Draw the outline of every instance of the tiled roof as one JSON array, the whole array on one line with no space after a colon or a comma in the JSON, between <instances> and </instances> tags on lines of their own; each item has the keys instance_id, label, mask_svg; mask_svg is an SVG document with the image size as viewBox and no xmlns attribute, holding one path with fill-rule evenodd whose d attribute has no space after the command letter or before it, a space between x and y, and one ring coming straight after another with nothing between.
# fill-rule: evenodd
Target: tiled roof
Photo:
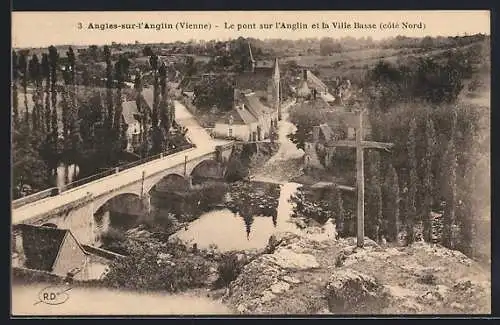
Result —
<instances>
[{"instance_id":1,"label":"tiled roof","mask_svg":"<svg viewBox=\"0 0 500 325\"><path fill-rule=\"evenodd\" d=\"M250 93L252 94L247 94L245 95L245 99L244 101L248 107L249 111L256 117L258 117L264 115L264 114L274 112L271 108L264 105L263 104L255 93Z\"/></svg>"},{"instance_id":2,"label":"tiled roof","mask_svg":"<svg viewBox=\"0 0 500 325\"><path fill-rule=\"evenodd\" d=\"M319 78L314 75L311 71L307 70L307 79L308 83L314 85L314 86L323 88L328 89L328 88Z\"/></svg>"},{"instance_id":3,"label":"tiled roof","mask_svg":"<svg viewBox=\"0 0 500 325\"><path fill-rule=\"evenodd\" d=\"M218 119L218 123L224 124L228 124L230 119L232 118L232 124L243 125L249 125L249 124L257 122L257 119L250 113L246 107L244 107L240 106L229 111Z\"/></svg>"},{"instance_id":4,"label":"tiled roof","mask_svg":"<svg viewBox=\"0 0 500 325\"><path fill-rule=\"evenodd\" d=\"M234 87L240 89L244 90L246 89L250 89L254 91L261 90L267 90L268 83L271 79L269 75L258 73L245 72L234 76Z\"/></svg>"},{"instance_id":5,"label":"tiled roof","mask_svg":"<svg viewBox=\"0 0 500 325\"><path fill-rule=\"evenodd\" d=\"M69 230L60 229L48 227L42 227L27 225L23 225L22 228L23 248L26 259L26 263L25 265L27 268L51 272L59 252L59 250Z\"/></svg>"},{"instance_id":6,"label":"tiled roof","mask_svg":"<svg viewBox=\"0 0 500 325\"><path fill-rule=\"evenodd\" d=\"M137 121L135 117L139 112L138 113L137 105L135 101L126 101L122 103L122 114L124 118L126 124L129 125L133 124Z\"/></svg>"},{"instance_id":7,"label":"tiled roof","mask_svg":"<svg viewBox=\"0 0 500 325\"><path fill-rule=\"evenodd\" d=\"M178 87L179 88L186 92L190 92L194 91L194 88L197 82L201 80L201 78L199 77L187 77L183 78Z\"/></svg>"}]
</instances>

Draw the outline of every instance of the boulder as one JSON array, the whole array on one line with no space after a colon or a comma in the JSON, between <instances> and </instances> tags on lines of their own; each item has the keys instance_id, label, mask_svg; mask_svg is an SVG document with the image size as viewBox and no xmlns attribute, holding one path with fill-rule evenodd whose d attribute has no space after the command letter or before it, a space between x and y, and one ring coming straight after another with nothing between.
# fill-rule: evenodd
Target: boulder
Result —
<instances>
[{"instance_id":1,"label":"boulder","mask_svg":"<svg viewBox=\"0 0 500 325\"><path fill-rule=\"evenodd\" d=\"M262 258L275 264L282 269L287 270L303 270L319 268L319 264L314 256L309 254L305 254L297 253L292 250L285 248L280 248L273 253L275 254L265 254Z\"/></svg>"},{"instance_id":2,"label":"boulder","mask_svg":"<svg viewBox=\"0 0 500 325\"><path fill-rule=\"evenodd\" d=\"M290 284L286 282L280 281L280 282L273 284L270 288L272 293L277 294L279 294L288 291L290 288Z\"/></svg>"},{"instance_id":3,"label":"boulder","mask_svg":"<svg viewBox=\"0 0 500 325\"><path fill-rule=\"evenodd\" d=\"M383 300L381 294L382 288L375 278L352 269L347 268L345 269L337 269L331 276L326 286L328 303L331 311L335 313L369 312L371 303L373 303L377 300Z\"/></svg>"}]
</instances>

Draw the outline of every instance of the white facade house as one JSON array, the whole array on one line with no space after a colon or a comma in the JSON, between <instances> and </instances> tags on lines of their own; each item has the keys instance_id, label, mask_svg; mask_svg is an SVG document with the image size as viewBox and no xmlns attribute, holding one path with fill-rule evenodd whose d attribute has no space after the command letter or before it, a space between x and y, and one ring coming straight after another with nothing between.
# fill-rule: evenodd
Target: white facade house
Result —
<instances>
[{"instance_id":1,"label":"white facade house","mask_svg":"<svg viewBox=\"0 0 500 325\"><path fill-rule=\"evenodd\" d=\"M141 127L140 121L138 120L139 114L136 103L135 101L124 101L122 104L122 114L125 124L128 126L126 131L127 135L127 146L126 151L133 152L135 148L139 145L140 141Z\"/></svg>"}]
</instances>

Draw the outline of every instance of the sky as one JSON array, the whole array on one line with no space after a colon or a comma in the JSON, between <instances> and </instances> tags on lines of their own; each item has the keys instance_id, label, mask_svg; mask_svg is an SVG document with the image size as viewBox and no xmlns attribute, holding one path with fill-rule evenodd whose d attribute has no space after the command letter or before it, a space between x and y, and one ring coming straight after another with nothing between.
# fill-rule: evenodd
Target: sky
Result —
<instances>
[{"instance_id":1,"label":"sky","mask_svg":"<svg viewBox=\"0 0 500 325\"><path fill-rule=\"evenodd\" d=\"M241 36L263 39L269 38L300 39L312 37L329 37L338 38L348 36L357 37L371 37L375 40L400 35L411 37L438 36L452 36L481 33L490 35L490 12L485 10L463 11L436 11L431 11L245 11L215 11L181 12L177 11L81 12L12 12L12 48L33 47L46 47L50 45L101 45L113 42L122 43L153 43L194 40L210 40L215 39L224 40ZM89 29L90 24L94 25L107 24L126 24L134 29L121 28ZM182 23L204 24L206 29L187 29L181 27ZM276 23L296 24L297 30L277 28ZM145 29L145 24L164 25L163 29ZM418 24L416 28L404 28L404 23ZM340 28L340 23L350 24L349 28ZM337 28L333 28L333 22L337 22ZM260 24L269 24L266 28ZM366 28L359 28L361 23ZM232 23L235 29L229 28ZM315 24L319 24L319 28L315 28Z\"/></svg>"}]
</instances>

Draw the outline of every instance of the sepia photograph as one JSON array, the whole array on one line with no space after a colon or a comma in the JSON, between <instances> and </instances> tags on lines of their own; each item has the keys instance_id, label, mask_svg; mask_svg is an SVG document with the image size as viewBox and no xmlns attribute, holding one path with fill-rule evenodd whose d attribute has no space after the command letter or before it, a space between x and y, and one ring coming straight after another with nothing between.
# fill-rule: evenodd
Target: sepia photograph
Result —
<instances>
[{"instance_id":1,"label":"sepia photograph","mask_svg":"<svg viewBox=\"0 0 500 325\"><path fill-rule=\"evenodd\" d=\"M490 143L491 43L489 10L423 11L244 11L12 12L11 125L11 316L146 316L215 315L491 315L491 234Z\"/></svg>"}]
</instances>

